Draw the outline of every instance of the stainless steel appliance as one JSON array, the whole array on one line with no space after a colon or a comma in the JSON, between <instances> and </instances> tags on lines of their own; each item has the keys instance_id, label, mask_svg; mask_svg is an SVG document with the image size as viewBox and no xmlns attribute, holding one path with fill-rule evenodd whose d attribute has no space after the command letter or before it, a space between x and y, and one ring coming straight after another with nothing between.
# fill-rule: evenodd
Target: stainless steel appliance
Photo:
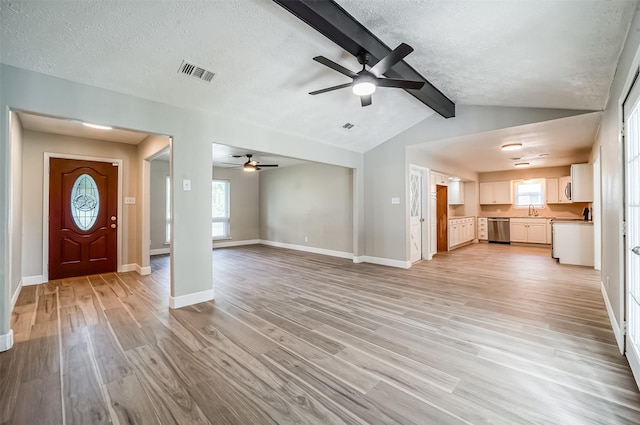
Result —
<instances>
[{"instance_id":1,"label":"stainless steel appliance","mask_svg":"<svg viewBox=\"0 0 640 425\"><path fill-rule=\"evenodd\" d=\"M503 217L490 217L487 219L488 227L488 242L499 243L510 243L510 219Z\"/></svg>"}]
</instances>

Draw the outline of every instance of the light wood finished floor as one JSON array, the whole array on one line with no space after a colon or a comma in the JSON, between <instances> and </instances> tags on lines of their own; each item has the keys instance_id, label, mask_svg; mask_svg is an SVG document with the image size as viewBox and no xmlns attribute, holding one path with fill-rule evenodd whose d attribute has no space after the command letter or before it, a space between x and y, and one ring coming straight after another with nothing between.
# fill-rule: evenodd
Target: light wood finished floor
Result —
<instances>
[{"instance_id":1,"label":"light wood finished floor","mask_svg":"<svg viewBox=\"0 0 640 425\"><path fill-rule=\"evenodd\" d=\"M13 315L16 347L0 355L0 423L23 424L352 424L640 424L640 396L625 359L618 353L600 293L598 273L586 268L560 265L550 258L548 249L481 244L462 248L404 270L365 264L356 265L346 260L261 246L214 250L215 301L172 311L168 309L168 256L153 259L154 274L142 277L132 272L55 281L23 289Z\"/></svg>"}]
</instances>

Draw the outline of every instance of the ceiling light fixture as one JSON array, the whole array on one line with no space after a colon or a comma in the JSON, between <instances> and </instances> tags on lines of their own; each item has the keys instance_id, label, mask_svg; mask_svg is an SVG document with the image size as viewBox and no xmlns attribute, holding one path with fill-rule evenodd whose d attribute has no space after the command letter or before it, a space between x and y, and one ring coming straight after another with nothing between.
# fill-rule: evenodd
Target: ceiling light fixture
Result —
<instances>
[{"instance_id":1,"label":"ceiling light fixture","mask_svg":"<svg viewBox=\"0 0 640 425\"><path fill-rule=\"evenodd\" d=\"M361 96L365 96L370 95L375 92L376 88L375 80L372 76L366 75L362 75L355 79L354 78L354 83L352 87L352 90L355 95Z\"/></svg>"},{"instance_id":2,"label":"ceiling light fixture","mask_svg":"<svg viewBox=\"0 0 640 425\"><path fill-rule=\"evenodd\" d=\"M511 144L506 144L501 146L501 150L504 151L510 151L522 149L523 146L522 143L509 143Z\"/></svg>"},{"instance_id":3,"label":"ceiling light fixture","mask_svg":"<svg viewBox=\"0 0 640 425\"><path fill-rule=\"evenodd\" d=\"M530 166L530 163L528 162L520 162L522 163L518 163L514 164L514 167L518 168L522 168Z\"/></svg>"},{"instance_id":4,"label":"ceiling light fixture","mask_svg":"<svg viewBox=\"0 0 640 425\"><path fill-rule=\"evenodd\" d=\"M83 122L82 124L87 127L103 130L112 130L112 127L110 126L106 126L95 124L87 123Z\"/></svg>"},{"instance_id":5,"label":"ceiling light fixture","mask_svg":"<svg viewBox=\"0 0 640 425\"><path fill-rule=\"evenodd\" d=\"M252 165L248 163L245 163L243 166L243 170L246 172L255 172L257 168L255 165Z\"/></svg>"}]
</instances>

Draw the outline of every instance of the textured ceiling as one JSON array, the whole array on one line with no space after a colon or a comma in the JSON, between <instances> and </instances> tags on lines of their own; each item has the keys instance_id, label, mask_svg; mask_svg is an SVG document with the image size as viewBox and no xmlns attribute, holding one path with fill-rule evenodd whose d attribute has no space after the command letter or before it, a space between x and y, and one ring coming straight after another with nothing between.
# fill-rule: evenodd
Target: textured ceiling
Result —
<instances>
[{"instance_id":1,"label":"textured ceiling","mask_svg":"<svg viewBox=\"0 0 640 425\"><path fill-rule=\"evenodd\" d=\"M145 133L115 128L108 130L95 129L84 126L81 121L76 121L56 118L32 114L21 112L18 113L23 129L84 138L92 140L96 140L109 141L137 145L150 135ZM102 123L92 123L95 124L104 124Z\"/></svg>"},{"instance_id":2,"label":"textured ceiling","mask_svg":"<svg viewBox=\"0 0 640 425\"><path fill-rule=\"evenodd\" d=\"M357 61L276 4L267 0L166 1L160 2L126 1L1 1L0 6L0 58L3 63L170 104L204 110L362 153L412 126L433 113L403 90L381 89L374 94L372 107L361 108L358 98L345 89L317 96L307 95L309 91L345 82L349 79L311 60L313 56L323 55L357 71ZM602 109L635 5L635 1L547 1L337 0L340 4L392 48L404 41L416 48L405 60L454 101L465 104L593 109ZM209 84L176 73L184 58L217 73ZM351 131L341 128L347 121L356 125Z\"/></svg>"},{"instance_id":3,"label":"textured ceiling","mask_svg":"<svg viewBox=\"0 0 640 425\"><path fill-rule=\"evenodd\" d=\"M447 163L478 172L488 172L514 169L515 162L529 162L532 168L550 167L587 162L593 141L599 125L602 112L592 112L576 116L471 135L432 142L414 147L409 153L417 151L440 159ZM522 143L522 150L503 152L500 146L510 143Z\"/></svg>"}]
</instances>

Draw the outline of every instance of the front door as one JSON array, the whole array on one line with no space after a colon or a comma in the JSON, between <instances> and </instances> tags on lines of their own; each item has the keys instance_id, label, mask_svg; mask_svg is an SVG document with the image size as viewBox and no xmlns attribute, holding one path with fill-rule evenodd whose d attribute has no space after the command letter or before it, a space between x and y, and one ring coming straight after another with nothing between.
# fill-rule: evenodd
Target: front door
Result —
<instances>
[{"instance_id":1,"label":"front door","mask_svg":"<svg viewBox=\"0 0 640 425\"><path fill-rule=\"evenodd\" d=\"M50 158L49 222L49 280L117 271L117 199L118 169L117 164L91 161Z\"/></svg>"},{"instance_id":2,"label":"front door","mask_svg":"<svg viewBox=\"0 0 640 425\"><path fill-rule=\"evenodd\" d=\"M412 263L422 259L422 224L424 220L422 216L422 172L412 169L410 171L410 259Z\"/></svg>"}]
</instances>

